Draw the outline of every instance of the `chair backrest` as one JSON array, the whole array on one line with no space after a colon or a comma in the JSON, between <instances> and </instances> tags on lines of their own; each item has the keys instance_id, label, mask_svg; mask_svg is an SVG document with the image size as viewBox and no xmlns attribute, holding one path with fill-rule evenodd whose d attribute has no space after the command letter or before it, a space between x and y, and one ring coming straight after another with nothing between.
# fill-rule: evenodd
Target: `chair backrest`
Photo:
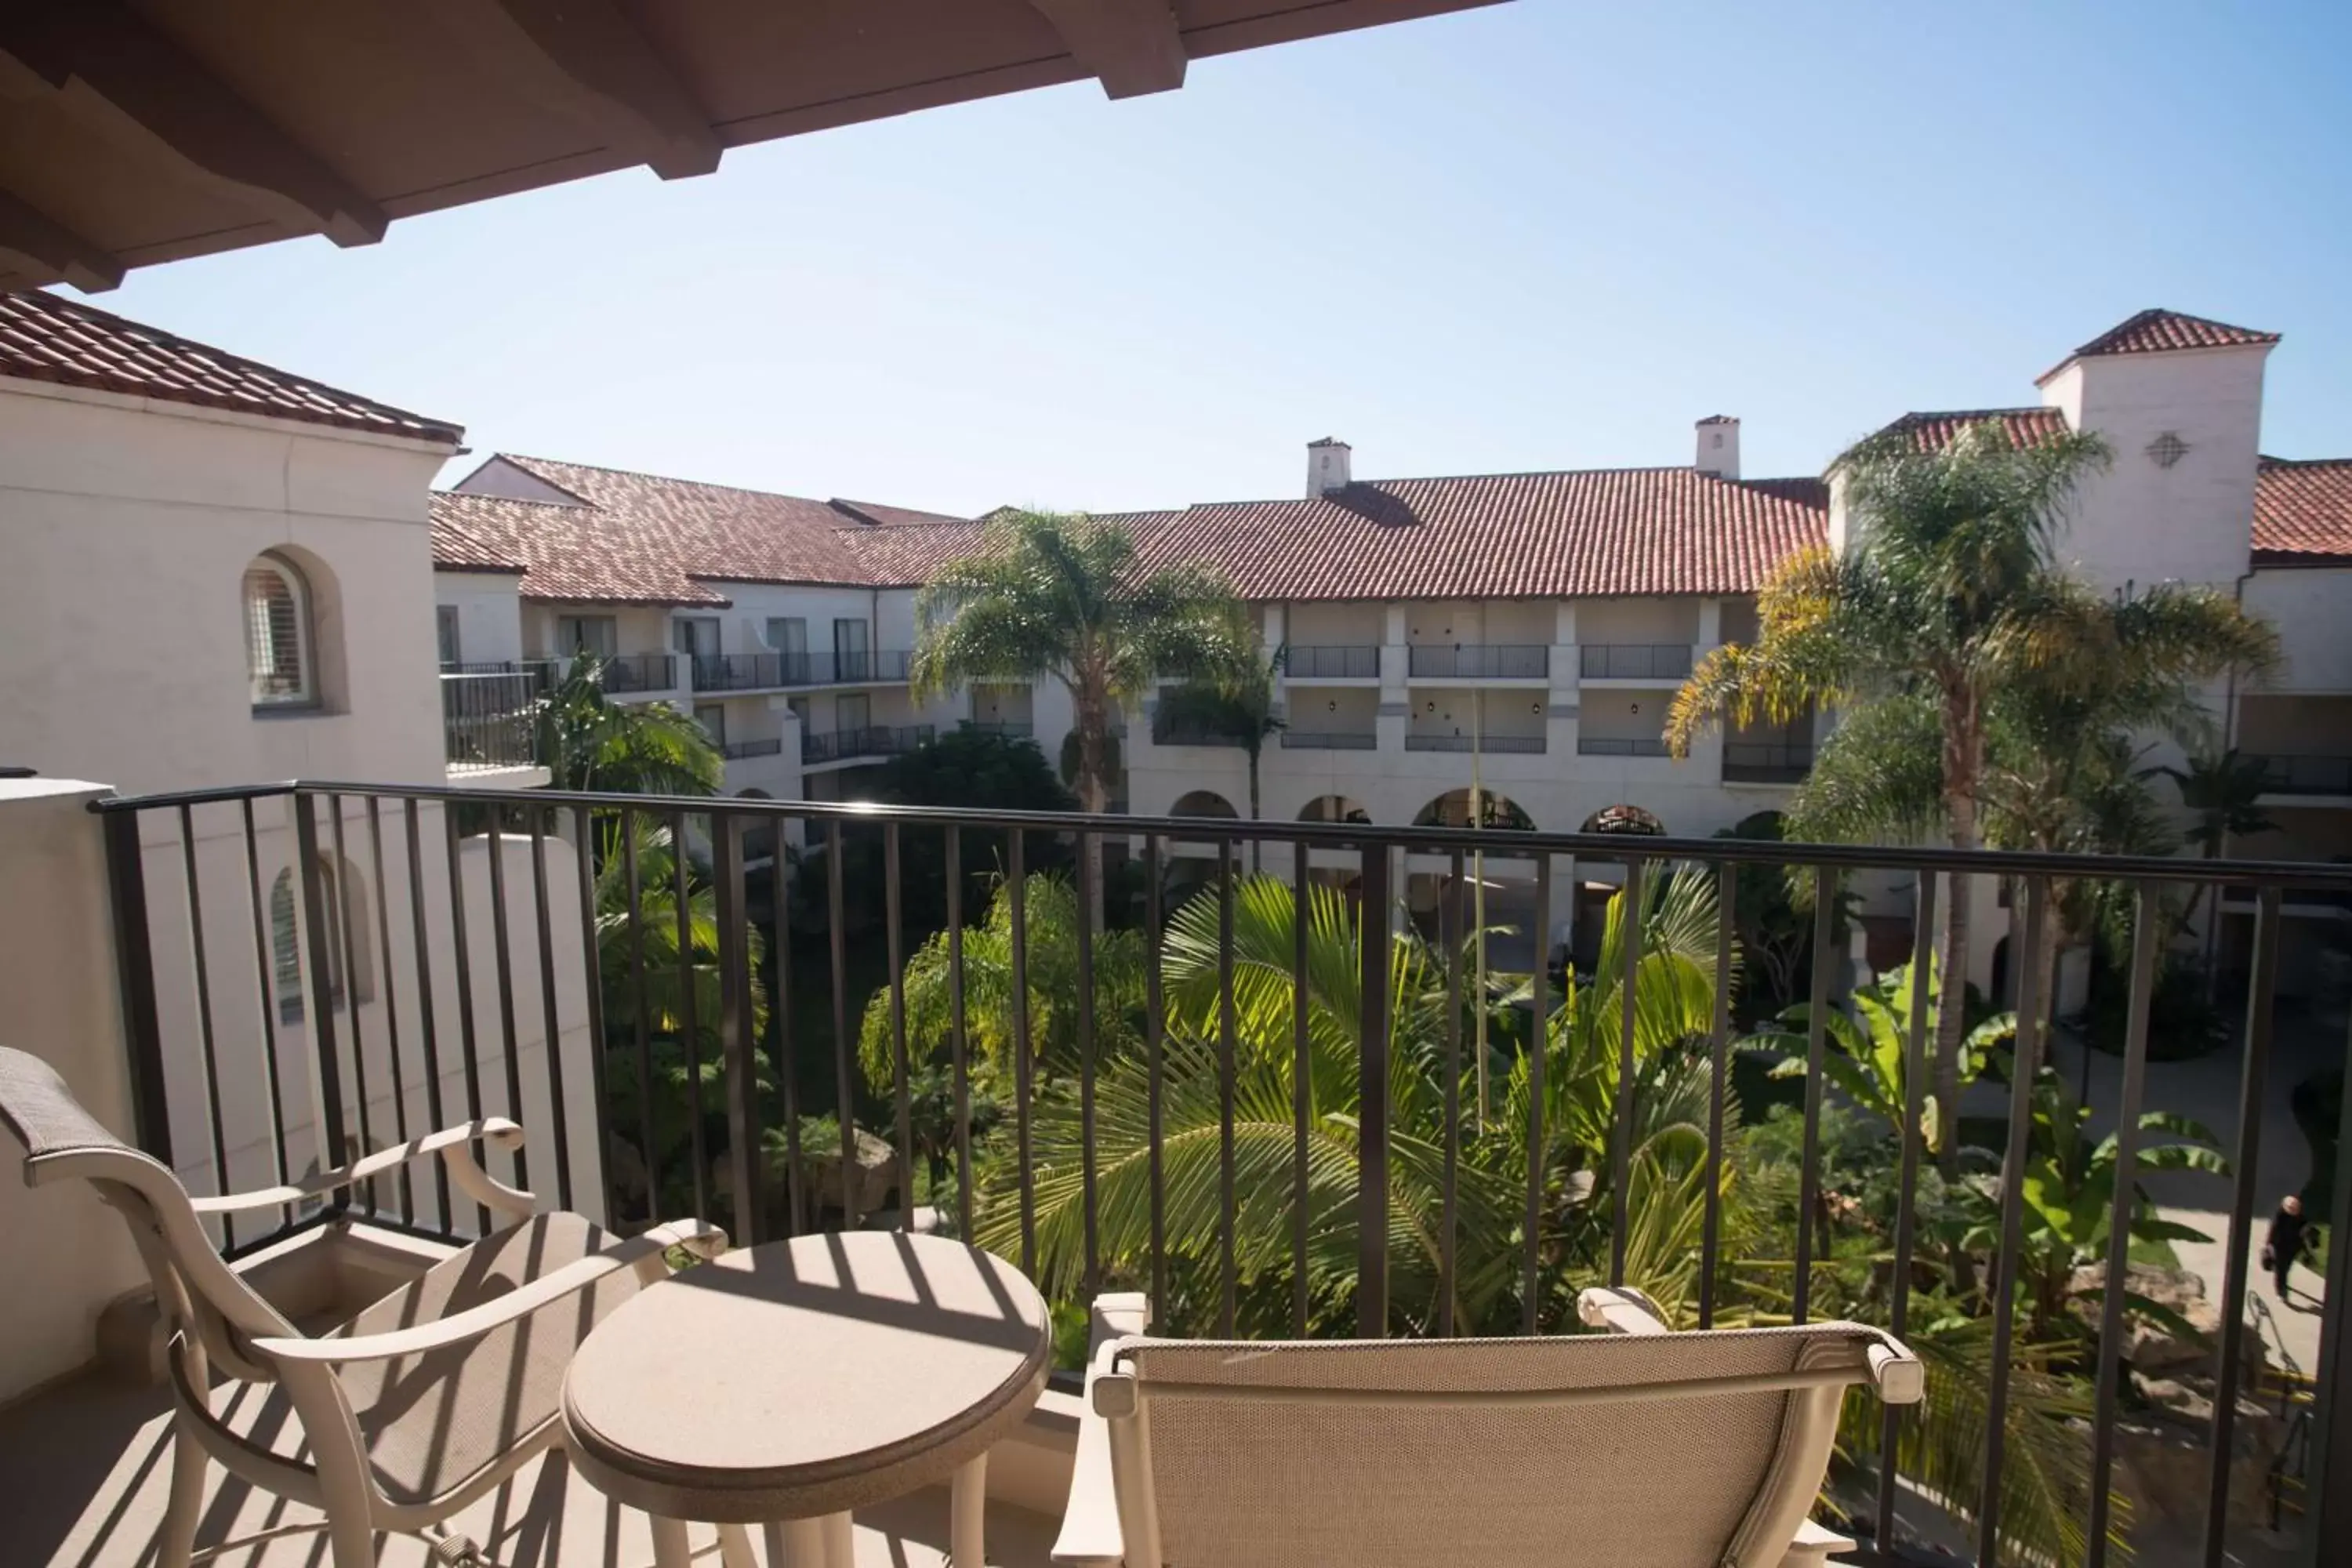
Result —
<instances>
[{"instance_id":1,"label":"chair backrest","mask_svg":"<svg viewBox=\"0 0 2352 1568\"><path fill-rule=\"evenodd\" d=\"M1870 1379L1869 1349L1885 1336L1861 1324L1830 1323L1799 1328L1507 1340L1254 1342L1128 1340L1112 1363L1134 1380L1109 1401L1133 1405L1128 1442L1113 1419L1113 1459L1129 1563L1279 1563L1300 1565L1610 1563L1611 1568L1776 1568L1823 1481L1844 1386Z\"/></svg>"},{"instance_id":2,"label":"chair backrest","mask_svg":"<svg viewBox=\"0 0 2352 1568\"><path fill-rule=\"evenodd\" d=\"M49 1064L23 1051L0 1047L0 1122L25 1146L25 1176L28 1186L75 1177L90 1181L103 1200L123 1215L147 1269L167 1323L193 1333L211 1358L244 1379L268 1379L276 1374L267 1364L245 1353L243 1339L294 1335L298 1331L222 1260L175 1175L156 1160L118 1139L82 1106Z\"/></svg>"}]
</instances>

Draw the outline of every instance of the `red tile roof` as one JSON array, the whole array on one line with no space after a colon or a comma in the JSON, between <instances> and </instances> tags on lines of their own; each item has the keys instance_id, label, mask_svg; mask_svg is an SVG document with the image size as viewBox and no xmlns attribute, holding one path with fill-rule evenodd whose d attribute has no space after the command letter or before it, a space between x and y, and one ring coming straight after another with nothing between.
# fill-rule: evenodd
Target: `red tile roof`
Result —
<instances>
[{"instance_id":1,"label":"red tile roof","mask_svg":"<svg viewBox=\"0 0 2352 1568\"><path fill-rule=\"evenodd\" d=\"M455 492L436 492L430 500L436 566L457 564L443 558L445 535L463 538L478 549L525 566L520 594L528 598L556 601L657 605L727 605L727 596L688 575L668 529L598 508Z\"/></svg>"},{"instance_id":2,"label":"red tile roof","mask_svg":"<svg viewBox=\"0 0 2352 1568\"><path fill-rule=\"evenodd\" d=\"M2140 311L2074 350L2071 355L2037 379L2037 384L2045 383L2076 358L2265 345L2279 342L2281 334L2251 330L2158 307Z\"/></svg>"},{"instance_id":3,"label":"red tile roof","mask_svg":"<svg viewBox=\"0 0 2352 1568\"><path fill-rule=\"evenodd\" d=\"M430 520L432 556L436 570L524 574L529 562L480 538L457 521L458 507L443 508L439 503L442 498L436 495Z\"/></svg>"},{"instance_id":4,"label":"red tile roof","mask_svg":"<svg viewBox=\"0 0 2352 1568\"><path fill-rule=\"evenodd\" d=\"M2252 557L2256 565L2352 565L2352 458L2291 460L2265 457L2261 458L2256 481Z\"/></svg>"},{"instance_id":5,"label":"red tile roof","mask_svg":"<svg viewBox=\"0 0 2352 1568\"><path fill-rule=\"evenodd\" d=\"M257 416L454 445L463 437L462 426L426 417L342 391L43 291L0 292L0 376L21 378Z\"/></svg>"},{"instance_id":6,"label":"red tile roof","mask_svg":"<svg viewBox=\"0 0 2352 1568\"><path fill-rule=\"evenodd\" d=\"M1907 431L1921 451L1936 451L1949 444L1967 426L1993 421L2002 427L2013 446L2029 446L2065 432L2068 427L2063 411L2053 407L2034 405L2021 407L1957 411L1908 412L1885 427L1879 435Z\"/></svg>"}]
</instances>

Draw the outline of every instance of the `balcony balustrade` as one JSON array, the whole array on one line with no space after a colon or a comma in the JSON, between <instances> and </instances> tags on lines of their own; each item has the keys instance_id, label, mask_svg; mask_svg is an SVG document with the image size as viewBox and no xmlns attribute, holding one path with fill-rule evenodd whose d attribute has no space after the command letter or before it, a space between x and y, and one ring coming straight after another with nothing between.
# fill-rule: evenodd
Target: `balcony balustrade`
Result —
<instances>
[{"instance_id":1,"label":"balcony balustrade","mask_svg":"<svg viewBox=\"0 0 2352 1568\"><path fill-rule=\"evenodd\" d=\"M1341 679L1377 679L1380 676L1380 647L1376 645L1292 645L1284 649L1284 673L1292 680Z\"/></svg>"},{"instance_id":2,"label":"balcony balustrade","mask_svg":"<svg viewBox=\"0 0 2352 1568\"><path fill-rule=\"evenodd\" d=\"M1786 784L1800 783L1809 774L1814 753L1811 745L1727 741L1723 747L1722 775L1727 782Z\"/></svg>"},{"instance_id":3,"label":"balcony balustrade","mask_svg":"<svg viewBox=\"0 0 2352 1568\"><path fill-rule=\"evenodd\" d=\"M697 692L777 689L814 686L854 684L894 684L906 682L911 656L905 650L877 650L859 653L745 653L695 656L692 660L693 687Z\"/></svg>"},{"instance_id":4,"label":"balcony balustrade","mask_svg":"<svg viewBox=\"0 0 2352 1568\"><path fill-rule=\"evenodd\" d=\"M2261 757L2265 768L2264 787L2268 792L2285 795L2352 795L2352 755L2273 754Z\"/></svg>"},{"instance_id":5,"label":"balcony balustrade","mask_svg":"<svg viewBox=\"0 0 2352 1568\"><path fill-rule=\"evenodd\" d=\"M1583 644L1579 650L1580 679L1591 680L1680 680L1689 676L1692 667L1692 647L1686 644Z\"/></svg>"},{"instance_id":6,"label":"balcony balustrade","mask_svg":"<svg viewBox=\"0 0 2352 1568\"><path fill-rule=\"evenodd\" d=\"M1579 736L1578 754L1587 756L1629 758L1665 758L1670 753L1663 738L1644 738L1626 739Z\"/></svg>"},{"instance_id":7,"label":"balcony balustrade","mask_svg":"<svg viewBox=\"0 0 2352 1568\"><path fill-rule=\"evenodd\" d=\"M1286 729L1280 733L1280 747L1286 750L1349 751L1370 751L1377 749L1378 738L1375 731L1341 731Z\"/></svg>"},{"instance_id":8,"label":"balcony balustrade","mask_svg":"<svg viewBox=\"0 0 2352 1568\"><path fill-rule=\"evenodd\" d=\"M1429 646L1414 645L1408 649L1408 676L1439 679L1486 679L1535 680L1549 678L1549 647L1543 645L1493 645Z\"/></svg>"},{"instance_id":9,"label":"balcony balustrade","mask_svg":"<svg viewBox=\"0 0 2352 1568\"><path fill-rule=\"evenodd\" d=\"M778 755L782 753L783 742L782 737L765 737L730 741L722 748L723 755L730 760L740 760Z\"/></svg>"},{"instance_id":10,"label":"balcony balustrade","mask_svg":"<svg viewBox=\"0 0 2352 1568\"><path fill-rule=\"evenodd\" d=\"M454 772L493 771L535 765L536 701L541 688L536 674L509 668L443 672L441 681L446 762Z\"/></svg>"},{"instance_id":11,"label":"balcony balustrade","mask_svg":"<svg viewBox=\"0 0 2352 1568\"><path fill-rule=\"evenodd\" d=\"M865 757L885 758L902 754L931 742L936 737L936 726L927 724L908 726L870 726L829 731L805 731L802 740L802 759L804 763L828 763Z\"/></svg>"},{"instance_id":12,"label":"balcony balustrade","mask_svg":"<svg viewBox=\"0 0 2352 1568\"><path fill-rule=\"evenodd\" d=\"M1409 733L1403 738L1406 751L1468 753L1475 752L1486 754L1543 754L1548 749L1547 737L1540 735L1490 734L1475 737L1465 735Z\"/></svg>"}]
</instances>

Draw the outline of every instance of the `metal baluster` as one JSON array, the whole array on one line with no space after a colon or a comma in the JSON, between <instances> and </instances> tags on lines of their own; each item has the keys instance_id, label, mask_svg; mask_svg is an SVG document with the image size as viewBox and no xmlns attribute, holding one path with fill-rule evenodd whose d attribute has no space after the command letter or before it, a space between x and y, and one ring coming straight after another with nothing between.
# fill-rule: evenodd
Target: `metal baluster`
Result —
<instances>
[{"instance_id":1,"label":"metal baluster","mask_svg":"<svg viewBox=\"0 0 2352 1568\"><path fill-rule=\"evenodd\" d=\"M252 931L256 957L265 1080L271 1128L272 1174L276 1184L288 1184L287 1136L277 1030L278 1004L275 987L269 928L265 917L252 795L240 800ZM295 1214L289 1204L280 1207L280 1225L291 1225Z\"/></svg>"},{"instance_id":2,"label":"metal baluster","mask_svg":"<svg viewBox=\"0 0 2352 1568\"><path fill-rule=\"evenodd\" d=\"M1390 903L1389 849L1385 844L1367 841L1361 848L1361 902L1358 921L1359 954L1359 1331L1366 1338L1379 1338L1386 1332L1388 1291L1387 1237L1389 1202L1388 1171L1390 1021L1388 1013L1391 941L1388 927Z\"/></svg>"},{"instance_id":3,"label":"metal baluster","mask_svg":"<svg viewBox=\"0 0 2352 1568\"><path fill-rule=\"evenodd\" d=\"M1293 903L1292 1002L1293 1017L1292 1107L1293 1110L1293 1319L1295 1333L1303 1337L1307 1331L1309 1304L1308 1277L1311 1078L1310 1002L1307 976L1313 891L1308 846L1295 846Z\"/></svg>"},{"instance_id":4,"label":"metal baluster","mask_svg":"<svg viewBox=\"0 0 2352 1568\"><path fill-rule=\"evenodd\" d=\"M2021 1247L2023 1173L2030 1154L2032 1088L2039 1059L2042 995L2039 953L2047 910L2047 879L2036 876L2027 879L2025 916L2021 962L2007 1144L2001 1169L2001 1235L1993 1285L1993 1319L1987 1416L1987 1456L1979 1503L1978 1568L1995 1568L1999 1541L2000 1486L2004 1457L2018 1258ZM1967 897L1966 888L1955 886L1954 898Z\"/></svg>"},{"instance_id":5,"label":"metal baluster","mask_svg":"<svg viewBox=\"0 0 2352 1568\"><path fill-rule=\"evenodd\" d=\"M1219 1333L1227 1337L1233 1335L1237 1310L1238 1279L1236 1228L1235 1073L1236 1035L1234 968L1235 845L1230 838L1218 841L1218 994L1219 1177L1220 1212L1219 1252L1222 1285L1219 1317Z\"/></svg>"},{"instance_id":6,"label":"metal baluster","mask_svg":"<svg viewBox=\"0 0 2352 1568\"><path fill-rule=\"evenodd\" d=\"M594 847L590 809L584 805L573 806L577 854L575 869L578 887L590 1068L594 1108L593 1121L604 1225L616 1225L619 1218L614 1183L614 1144L605 1060L606 1044L602 990L602 968L597 927Z\"/></svg>"},{"instance_id":7,"label":"metal baluster","mask_svg":"<svg viewBox=\"0 0 2352 1568\"><path fill-rule=\"evenodd\" d=\"M720 1000L719 1037L726 1089L730 1175L735 1208L736 1237L748 1245L764 1240L763 1166L760 1143L748 920L745 900L741 818L735 813L714 809L709 815ZM852 1162L843 1172L845 1188L856 1167Z\"/></svg>"},{"instance_id":8,"label":"metal baluster","mask_svg":"<svg viewBox=\"0 0 2352 1568\"><path fill-rule=\"evenodd\" d=\"M856 1060L849 1036L846 969L843 836L838 818L829 820L826 826L831 1002L835 1052L836 1107L842 1147L842 1198L844 1228L856 1228L863 1219L858 1208L857 1179L860 1173L854 1114L854 1093Z\"/></svg>"},{"instance_id":9,"label":"metal baluster","mask_svg":"<svg viewBox=\"0 0 2352 1568\"><path fill-rule=\"evenodd\" d=\"M419 804L412 797L403 803L403 819L412 918L412 941L415 958L419 1019L427 1116L435 1131L446 1126L441 1073L436 998L430 956L430 930L425 912ZM446 1235L455 1234L455 1216L446 1163L436 1159L433 1163L436 1206L441 1231Z\"/></svg>"},{"instance_id":10,"label":"metal baluster","mask_svg":"<svg viewBox=\"0 0 2352 1568\"><path fill-rule=\"evenodd\" d=\"M2225 1554L2230 1487L2248 1279L2247 1258L2251 1246L2277 977L2283 889L2273 883L2259 889L2246 1014L2244 1058L2239 1095L2237 1141L2231 1165L2234 1181L2222 1291L2221 1332L2210 1441L2211 1468L2203 1553L2206 1568L2221 1568Z\"/></svg>"},{"instance_id":11,"label":"metal baluster","mask_svg":"<svg viewBox=\"0 0 2352 1568\"><path fill-rule=\"evenodd\" d=\"M2107 1553L2116 1416L2122 1384L2126 1281L2131 1224L2136 1205L2137 1163L2146 1074L2146 1048L2163 912L2154 885L2141 882L2136 889L2133 941L2121 1085L2115 1134L2114 1188L2099 1333L2095 1347L2098 1363L2089 1484L2090 1500L2085 1545L2085 1568L2103 1568ZM1902 1331L1898 1314L1895 1334Z\"/></svg>"},{"instance_id":12,"label":"metal baluster","mask_svg":"<svg viewBox=\"0 0 2352 1568\"><path fill-rule=\"evenodd\" d=\"M140 814L121 809L103 816L117 972L131 1070L130 1079L135 1135L139 1148L168 1167L173 1163L145 883Z\"/></svg>"},{"instance_id":13,"label":"metal baluster","mask_svg":"<svg viewBox=\"0 0 2352 1568\"><path fill-rule=\"evenodd\" d=\"M910 1068L907 1034L903 979L902 891L899 828L896 822L887 822L883 828L886 902L887 952L898 1136L901 1186L901 1229L914 1229L916 1165L913 1147Z\"/></svg>"},{"instance_id":14,"label":"metal baluster","mask_svg":"<svg viewBox=\"0 0 2352 1568\"><path fill-rule=\"evenodd\" d=\"M373 1152L374 1144L370 1121L368 1077L364 1053L364 1035L361 1026L359 973L353 931L355 905L351 886L352 863L347 852L342 795L327 795L336 869L333 877L334 911L341 954L342 993L350 1031L361 1152ZM370 1183L369 1210L372 1215L376 1209ZM347 1203L356 1200L358 1189L348 1189Z\"/></svg>"},{"instance_id":15,"label":"metal baluster","mask_svg":"<svg viewBox=\"0 0 2352 1568\"><path fill-rule=\"evenodd\" d=\"M1097 1149L1096 1080L1097 1068L1095 1005L1095 944L1092 902L1082 874L1076 900L1077 1006L1080 1059L1081 1184L1086 1298L1091 1302L1100 1285L1098 1200L1096 1171ZM1092 834L1079 833L1076 847L1081 868L1093 865L1096 843Z\"/></svg>"},{"instance_id":16,"label":"metal baluster","mask_svg":"<svg viewBox=\"0 0 2352 1568\"><path fill-rule=\"evenodd\" d=\"M1018 1163L1021 1270L1034 1277L1035 1270L1035 1237L1034 1170L1031 1118L1031 1047L1029 1026L1024 833L1016 828L1007 834L1007 891L1010 900L1012 1010L1014 1039L1016 1153Z\"/></svg>"},{"instance_id":17,"label":"metal baluster","mask_svg":"<svg viewBox=\"0 0 2352 1568\"><path fill-rule=\"evenodd\" d=\"M182 852L191 955L197 998L200 1053L217 1193L226 1195L234 1191L226 1162L226 1139L219 1086L216 1047L192 807L184 802L176 811ZM221 1215L224 1248L233 1250L236 1246L233 1215Z\"/></svg>"},{"instance_id":18,"label":"metal baluster","mask_svg":"<svg viewBox=\"0 0 2352 1568\"><path fill-rule=\"evenodd\" d=\"M327 956L330 952L313 795L299 793L294 797L298 858L303 892L301 900L311 994L310 1016L315 1024L313 1072L322 1124L324 1168L341 1167L350 1159L341 1093L341 1068L335 1039L332 979ZM332 1204L338 1213L349 1206L348 1190Z\"/></svg>"},{"instance_id":19,"label":"metal baluster","mask_svg":"<svg viewBox=\"0 0 2352 1568\"><path fill-rule=\"evenodd\" d=\"M1522 1332L1531 1335L1538 1331L1541 1237L1546 1166L1545 1104L1549 1025L1549 921L1553 868L1549 853L1538 856L1536 872L1535 962L1530 979L1530 1031L1528 1047L1529 1098L1527 1156L1528 1169L1525 1223L1526 1241L1522 1289Z\"/></svg>"},{"instance_id":20,"label":"metal baluster","mask_svg":"<svg viewBox=\"0 0 2352 1568\"><path fill-rule=\"evenodd\" d=\"M1801 1177L1791 1321L1802 1325L1809 1318L1814 1237L1821 1201L1820 1127L1824 1095L1826 1036L1832 984L1837 956L1834 948L1835 875L1828 866L1819 866L1813 875L1814 920L1811 969L1811 994L1808 1016L1807 1074L1803 1114Z\"/></svg>"},{"instance_id":21,"label":"metal baluster","mask_svg":"<svg viewBox=\"0 0 2352 1568\"><path fill-rule=\"evenodd\" d=\"M695 974L687 813L674 813L670 823L677 959L680 994L680 1036L687 1074L695 1216L707 1222L709 1216L709 1168L700 1067L699 1022Z\"/></svg>"},{"instance_id":22,"label":"metal baluster","mask_svg":"<svg viewBox=\"0 0 2352 1568\"><path fill-rule=\"evenodd\" d=\"M1906 1330L1912 1262L1916 1246L1916 1189L1925 1145L1921 1127L1930 1068L1929 1044L1933 1025L1929 1007L1937 899L1936 873L1924 871L1918 874L1913 925L1912 988L1904 1071L1905 1104L1889 1329L1899 1340ZM1889 1404L1882 1409L1881 1459L1874 1543L1881 1553L1892 1552L1895 1525L1894 1510L1898 1489L1897 1444L1905 1409ZM1938 1110L1948 1130L1956 1129L1957 1113Z\"/></svg>"},{"instance_id":23,"label":"metal baluster","mask_svg":"<svg viewBox=\"0 0 2352 1568\"><path fill-rule=\"evenodd\" d=\"M951 1069L957 1147L959 1235L968 1242L973 1234L971 1107L964 1000L962 884L960 829L952 824L945 828L945 856L948 879L946 898L949 946Z\"/></svg>"},{"instance_id":24,"label":"metal baluster","mask_svg":"<svg viewBox=\"0 0 2352 1568\"><path fill-rule=\"evenodd\" d=\"M390 874L383 855L379 797L365 796L383 989L387 1049L394 1124L394 1142L404 1143L408 1139L404 1074L402 1062L393 945L390 931L387 883ZM416 1224L411 1168L404 1163L397 1174L397 1188L403 1222L412 1226Z\"/></svg>"},{"instance_id":25,"label":"metal baluster","mask_svg":"<svg viewBox=\"0 0 2352 1568\"><path fill-rule=\"evenodd\" d=\"M445 806L443 812L448 882L451 900L451 930L462 1056L462 1068L469 1121L479 1121L484 1114L476 1019L476 1002L471 966L457 811ZM478 1235L488 1235L490 1226L488 1209L477 1204ZM495 854L495 836L490 844Z\"/></svg>"},{"instance_id":26,"label":"metal baluster","mask_svg":"<svg viewBox=\"0 0 2352 1568\"><path fill-rule=\"evenodd\" d=\"M554 974L551 902L547 875L545 817L538 807L527 807L537 952L540 971L544 1046L549 1089L558 1206L568 1211L573 1207L572 1166L569 1143L569 1104L562 1063L562 1029Z\"/></svg>"},{"instance_id":27,"label":"metal baluster","mask_svg":"<svg viewBox=\"0 0 2352 1568\"><path fill-rule=\"evenodd\" d=\"M635 809L622 809L620 829L629 938L630 983L636 1000L635 1037L642 1161L647 1186L646 1218L651 1223L661 1218L659 1140L656 1110L651 1040L650 1000L647 990Z\"/></svg>"},{"instance_id":28,"label":"metal baluster","mask_svg":"<svg viewBox=\"0 0 2352 1568\"><path fill-rule=\"evenodd\" d=\"M1164 1077L1164 1005L1161 942L1163 917L1163 849L1160 837L1147 835L1145 865L1146 909L1144 937L1146 977L1147 1152L1150 1240L1151 1309L1156 1325L1169 1310L1167 1295L1164 1173L1161 1144Z\"/></svg>"},{"instance_id":29,"label":"metal baluster","mask_svg":"<svg viewBox=\"0 0 2352 1568\"><path fill-rule=\"evenodd\" d=\"M2315 1367L2313 1426L2306 1469L2311 1512L2305 1532L2313 1563L2331 1564L2352 1561L2352 1246L2330 1245L2323 1289L2318 1357ZM2352 1215L2352 1160L2337 1159L2328 1213L2336 1217ZM2337 1150L2352 1149L2352 1094L2345 1095L2337 1121Z\"/></svg>"},{"instance_id":30,"label":"metal baluster","mask_svg":"<svg viewBox=\"0 0 2352 1568\"><path fill-rule=\"evenodd\" d=\"M1462 893L1465 859L1458 847L1451 852L1448 893L1441 904L1441 936L1446 969L1445 1073L1444 1086L1444 1157L1440 1243L1440 1297L1438 1306L1438 1334L1449 1337L1455 1332L1455 1298L1458 1289L1458 1181L1460 1162L1463 985L1461 951L1464 942Z\"/></svg>"},{"instance_id":31,"label":"metal baluster","mask_svg":"<svg viewBox=\"0 0 2352 1568\"><path fill-rule=\"evenodd\" d=\"M1707 1145L1706 1161L1698 1328L1713 1328L1719 1258L1721 1194L1727 1096L1729 1072L1729 1020L1733 941L1736 926L1738 864L1727 860L1717 867L1717 936L1715 959L1713 1007L1710 1036L1711 1061Z\"/></svg>"},{"instance_id":32,"label":"metal baluster","mask_svg":"<svg viewBox=\"0 0 2352 1568\"><path fill-rule=\"evenodd\" d=\"M775 1067L782 1089L785 1139L787 1194L786 1218L791 1234L797 1236L814 1228L814 1206L807 1176L802 1134L797 1048L792 1026L792 955L789 923L783 913L789 890L781 856L774 903L776 912L773 947L776 985L770 1010Z\"/></svg>"},{"instance_id":33,"label":"metal baluster","mask_svg":"<svg viewBox=\"0 0 2352 1568\"><path fill-rule=\"evenodd\" d=\"M521 1079L508 917L508 901L504 864L503 807L492 807L492 824L486 837L492 909L493 953L499 1023L502 1036L507 1114L518 1121L525 1121L521 1101ZM527 1142L515 1147L513 1154L519 1185L529 1187Z\"/></svg>"},{"instance_id":34,"label":"metal baluster","mask_svg":"<svg viewBox=\"0 0 2352 1568\"><path fill-rule=\"evenodd\" d=\"M1620 896L1621 962L1618 1003L1622 1020L1612 1156L1612 1194L1611 1285L1623 1286L1628 1242L1630 1173L1636 1070L1635 1048L1637 1012L1633 1004L1641 957L1643 930L1642 910L1644 863L1630 858L1625 863L1625 885Z\"/></svg>"}]
</instances>

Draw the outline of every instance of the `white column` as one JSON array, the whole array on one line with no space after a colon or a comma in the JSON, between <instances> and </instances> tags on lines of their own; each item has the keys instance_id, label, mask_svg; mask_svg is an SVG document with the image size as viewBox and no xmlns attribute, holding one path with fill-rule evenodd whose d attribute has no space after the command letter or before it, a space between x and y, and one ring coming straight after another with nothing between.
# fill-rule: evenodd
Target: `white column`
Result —
<instances>
[{"instance_id":1,"label":"white column","mask_svg":"<svg viewBox=\"0 0 2352 1568\"><path fill-rule=\"evenodd\" d=\"M1379 751L1391 752L1402 752L1409 720L1409 652L1406 645L1407 625L1405 605L1393 603L1383 605L1383 636L1379 656L1381 682L1376 724Z\"/></svg>"},{"instance_id":2,"label":"white column","mask_svg":"<svg viewBox=\"0 0 2352 1568\"><path fill-rule=\"evenodd\" d=\"M1546 730L1548 753L1562 760L1575 756L1579 729L1580 658L1577 639L1577 616L1575 602L1562 599L1555 605L1555 631L1550 654Z\"/></svg>"}]
</instances>

